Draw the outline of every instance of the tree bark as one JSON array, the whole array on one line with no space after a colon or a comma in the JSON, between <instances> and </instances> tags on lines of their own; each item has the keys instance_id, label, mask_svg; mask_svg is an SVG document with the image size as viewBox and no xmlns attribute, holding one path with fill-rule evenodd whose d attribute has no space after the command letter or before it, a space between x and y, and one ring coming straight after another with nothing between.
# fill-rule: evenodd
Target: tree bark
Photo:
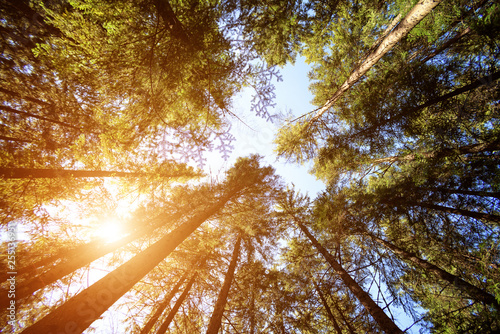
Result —
<instances>
[{"instance_id":1,"label":"tree bark","mask_svg":"<svg viewBox=\"0 0 500 334\"><path fill-rule=\"evenodd\" d=\"M337 322L334 315L333 315L332 311L327 302L327 301L324 296L319 287L315 281L313 281L316 290L329 317L334 327L335 331L336 331L340 334L342 334L342 331Z\"/></svg>"},{"instance_id":2,"label":"tree bark","mask_svg":"<svg viewBox=\"0 0 500 334\"><path fill-rule=\"evenodd\" d=\"M415 202L414 205L430 209L444 212L454 214L475 218L475 219L488 221L493 222L500 225L500 216L484 213L454 208L433 204L421 202Z\"/></svg>"},{"instance_id":3,"label":"tree bark","mask_svg":"<svg viewBox=\"0 0 500 334\"><path fill-rule=\"evenodd\" d=\"M493 305L498 308L499 305L494 296L465 281L456 275L451 274L435 265L430 263L427 261L420 258L415 254L407 251L395 245L372 234L367 232L366 234L375 241L389 249L402 258L421 268L433 273L436 276L452 284L475 300L480 301L486 304Z\"/></svg>"},{"instance_id":4,"label":"tree bark","mask_svg":"<svg viewBox=\"0 0 500 334\"><path fill-rule=\"evenodd\" d=\"M220 328L225 305L226 305L228 295L232 282L237 264L238 260L242 237L239 235L235 244L230 264L227 273L226 273L223 285L219 293L208 327L206 334L217 334Z\"/></svg>"},{"instance_id":5,"label":"tree bark","mask_svg":"<svg viewBox=\"0 0 500 334\"><path fill-rule=\"evenodd\" d=\"M333 303L333 304L338 313L340 314L343 320L347 326L350 334L356 334L356 332L350 323L349 319L345 316L343 312L334 300Z\"/></svg>"},{"instance_id":6,"label":"tree bark","mask_svg":"<svg viewBox=\"0 0 500 334\"><path fill-rule=\"evenodd\" d=\"M392 334L402 334L403 332L384 312L373 300L345 270L336 260L334 256L329 253L312 235L306 227L301 223L297 221L298 226L309 239L316 249L322 254L325 259L341 278L344 283L357 298L377 323L384 332Z\"/></svg>"},{"instance_id":7,"label":"tree bark","mask_svg":"<svg viewBox=\"0 0 500 334\"><path fill-rule=\"evenodd\" d=\"M157 9L159 14L167 28L172 31L173 35L180 39L189 46L190 42L189 37L184 28L182 24L178 19L173 10L168 0L156 0L155 5Z\"/></svg>"},{"instance_id":8,"label":"tree bark","mask_svg":"<svg viewBox=\"0 0 500 334\"><path fill-rule=\"evenodd\" d=\"M455 155L461 155L478 153L487 152L491 152L500 150L500 140L493 140L495 141L484 143L480 143L468 145L456 148L447 148L431 151L425 152L418 154L410 154L403 156L396 156L377 159L372 160L371 163L378 164L387 162L392 163L399 161L412 161L416 159L418 155L420 155L426 158L441 158L450 156Z\"/></svg>"},{"instance_id":9,"label":"tree bark","mask_svg":"<svg viewBox=\"0 0 500 334\"><path fill-rule=\"evenodd\" d=\"M385 37L375 51L368 55L364 62L352 72L350 76L323 106L316 113L311 120L311 122L317 121L328 109L332 107L337 100L348 90L374 65L397 43L405 36L441 2L441 0L421 0L416 4L394 30Z\"/></svg>"},{"instance_id":10,"label":"tree bark","mask_svg":"<svg viewBox=\"0 0 500 334\"><path fill-rule=\"evenodd\" d=\"M24 143L29 143L33 142L31 140L27 140L15 138L7 136L0 135L0 140L15 142Z\"/></svg>"},{"instance_id":11,"label":"tree bark","mask_svg":"<svg viewBox=\"0 0 500 334\"><path fill-rule=\"evenodd\" d=\"M60 29L44 21L42 16L32 8L29 5L29 1L19 0L7 0L6 2L16 10L20 13L24 14L25 18L27 18L29 22L33 22L47 30L52 36L59 37L63 37L75 43L77 43L73 39L66 36L62 33ZM35 47L36 45L32 46Z\"/></svg>"},{"instance_id":12,"label":"tree bark","mask_svg":"<svg viewBox=\"0 0 500 334\"><path fill-rule=\"evenodd\" d=\"M167 332L168 327L184 301L189 293L190 290L196 279L197 275L195 273L187 284L183 292L176 302L174 306L170 311L166 318L156 333L157 334L163 334Z\"/></svg>"},{"instance_id":13,"label":"tree bark","mask_svg":"<svg viewBox=\"0 0 500 334\"><path fill-rule=\"evenodd\" d=\"M16 299L20 301L31 295L36 291L44 287L61 279L65 276L84 266L89 264L105 255L122 247L133 241L152 233L159 225L159 223L141 231L137 231L122 239L112 243L103 245L97 240L81 246L73 250L69 251L68 258L51 268L47 271L30 279L17 287L16 292ZM6 293L0 297L0 307L7 307L9 302ZM167 221L178 220L181 216L180 212L166 217ZM160 217L165 218L165 215L161 215L154 220L158 221ZM24 272L19 271L22 275Z\"/></svg>"},{"instance_id":14,"label":"tree bark","mask_svg":"<svg viewBox=\"0 0 500 334\"><path fill-rule=\"evenodd\" d=\"M138 282L143 277L155 267L173 251L205 221L223 208L226 203L237 195L239 189L221 198L218 202L204 212L197 215L162 238L154 244L125 263L53 311L36 323L24 330L22 334L36 334L40 333L63 332L81 333L96 320L112 305Z\"/></svg>"},{"instance_id":15,"label":"tree bark","mask_svg":"<svg viewBox=\"0 0 500 334\"><path fill-rule=\"evenodd\" d=\"M23 111L17 110L8 106L0 105L0 110L4 110L4 111L16 114L34 118L59 125L77 130L83 130L83 128L64 122L52 119L46 117Z\"/></svg>"},{"instance_id":16,"label":"tree bark","mask_svg":"<svg viewBox=\"0 0 500 334\"><path fill-rule=\"evenodd\" d=\"M187 274L188 273L184 274L171 291L164 299L160 305L158 307L153 315L148 321L141 331L140 334L148 334L151 330L165 309L170 303L170 302L186 279L187 278Z\"/></svg>"},{"instance_id":17,"label":"tree bark","mask_svg":"<svg viewBox=\"0 0 500 334\"><path fill-rule=\"evenodd\" d=\"M470 28L466 28L455 36L447 41L440 47L435 50L420 62L425 63L433 58L448 48L466 35L470 33L471 29Z\"/></svg>"},{"instance_id":18,"label":"tree bark","mask_svg":"<svg viewBox=\"0 0 500 334\"><path fill-rule=\"evenodd\" d=\"M491 197L495 198L500 199L500 192L479 191L471 190L453 189L434 187L436 188L424 187L426 188L421 188L421 189L434 192L439 192L451 194L469 195L474 196L487 197Z\"/></svg>"},{"instance_id":19,"label":"tree bark","mask_svg":"<svg viewBox=\"0 0 500 334\"><path fill-rule=\"evenodd\" d=\"M255 334L255 297L254 286L253 283L251 287L250 308L250 326L250 333L248 334Z\"/></svg>"},{"instance_id":20,"label":"tree bark","mask_svg":"<svg viewBox=\"0 0 500 334\"><path fill-rule=\"evenodd\" d=\"M376 124L357 132L356 134L349 136L349 138L354 138L359 135L368 132L373 131L380 127L384 125L398 120L406 116L410 116L420 110L428 107L451 98L459 95L466 92L488 84L499 79L500 77L500 72L495 72L490 75L479 79L473 82L472 83L456 89L453 91L428 101L427 102L415 107L410 107L406 109L392 117L388 119L382 120Z\"/></svg>"},{"instance_id":21,"label":"tree bark","mask_svg":"<svg viewBox=\"0 0 500 334\"><path fill-rule=\"evenodd\" d=\"M14 168L0 167L0 177L7 179L32 178L80 178L87 177L91 178L100 177L144 177L154 175L150 173L134 172L112 171L99 171L79 170L57 169L26 168ZM175 173L160 175L162 177L180 177L199 176L199 174L194 173L190 174L186 172L179 173Z\"/></svg>"},{"instance_id":22,"label":"tree bark","mask_svg":"<svg viewBox=\"0 0 500 334\"><path fill-rule=\"evenodd\" d=\"M8 95L12 96L32 102L48 107L52 106L53 105L49 103L41 100L39 99L34 98L22 95L22 94L0 87L0 92L4 93Z\"/></svg>"}]
</instances>

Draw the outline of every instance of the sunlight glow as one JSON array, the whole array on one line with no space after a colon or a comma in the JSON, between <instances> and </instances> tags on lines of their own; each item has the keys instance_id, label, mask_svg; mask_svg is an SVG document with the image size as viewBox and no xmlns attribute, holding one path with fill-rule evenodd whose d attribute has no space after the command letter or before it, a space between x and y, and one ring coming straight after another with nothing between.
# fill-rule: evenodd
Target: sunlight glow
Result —
<instances>
[{"instance_id":1,"label":"sunlight glow","mask_svg":"<svg viewBox=\"0 0 500 334\"><path fill-rule=\"evenodd\" d=\"M102 222L102 224L97 228L96 233L96 237L100 238L106 242L106 243L110 243L118 240L122 238L125 234L124 228L119 220L115 219L109 219Z\"/></svg>"}]
</instances>

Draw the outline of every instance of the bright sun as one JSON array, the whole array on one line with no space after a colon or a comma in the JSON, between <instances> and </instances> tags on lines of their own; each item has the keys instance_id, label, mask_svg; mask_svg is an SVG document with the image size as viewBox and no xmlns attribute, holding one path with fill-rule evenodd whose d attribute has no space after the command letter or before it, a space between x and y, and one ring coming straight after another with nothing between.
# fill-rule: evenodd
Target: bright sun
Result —
<instances>
[{"instance_id":1,"label":"bright sun","mask_svg":"<svg viewBox=\"0 0 500 334\"><path fill-rule=\"evenodd\" d=\"M106 242L109 243L116 241L122 238L124 234L124 230L122 225L119 220L112 219L108 219L110 220L103 221L101 225L98 227L96 232L97 236Z\"/></svg>"}]
</instances>

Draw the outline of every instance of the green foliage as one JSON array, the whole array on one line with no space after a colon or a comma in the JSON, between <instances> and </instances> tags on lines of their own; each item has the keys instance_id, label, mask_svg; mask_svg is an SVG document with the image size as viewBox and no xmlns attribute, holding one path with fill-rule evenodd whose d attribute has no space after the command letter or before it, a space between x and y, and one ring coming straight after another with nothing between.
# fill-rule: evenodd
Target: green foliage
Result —
<instances>
[{"instance_id":1,"label":"green foliage","mask_svg":"<svg viewBox=\"0 0 500 334\"><path fill-rule=\"evenodd\" d=\"M272 121L272 80L279 77L275 67L294 62L297 55L304 56L312 68L310 76L315 105L322 106L383 39L388 27L406 14L417 1L270 1L147 1L139 2L94 0L7 2L0 4L0 33L3 41L0 58L0 161L2 168L29 168L107 170L143 173L143 177L117 180L65 178L0 180L0 223L17 222L27 230L28 239L19 243L18 253L34 271L19 273L23 284L56 267L104 245L91 236L107 217L121 213L118 203L126 198L135 212L120 217L130 241L83 265L19 301L19 323L27 328L75 295L96 266L115 268L145 250L169 233L223 201L229 200L109 310L112 315L129 310L123 321L129 332L138 332L182 276L196 272L197 280L170 327L173 333L203 333L224 280L236 236L242 237L242 248L224 313L222 331L230 333L330 333L338 327L344 332L377 333L382 331L358 298L295 225L302 224L349 275L389 316L396 306L409 314L426 331L444 333L486 333L500 330L498 306L481 302L458 282L464 281L500 301L499 242L500 191L499 152L499 6L492 1L444 1L381 59L320 118L313 117L316 111L282 124L276 140L278 156L299 163L314 162L313 172L329 186L315 200L285 188L271 166L262 167L259 155L239 159L220 182L196 182L201 173L174 159L204 163L201 155L218 141L225 157L233 137L227 132L232 98L246 86L255 89L252 111ZM456 277L453 285L415 259L423 260ZM79 215L63 217L63 206ZM165 311L154 328L166 317Z\"/></svg>"}]
</instances>

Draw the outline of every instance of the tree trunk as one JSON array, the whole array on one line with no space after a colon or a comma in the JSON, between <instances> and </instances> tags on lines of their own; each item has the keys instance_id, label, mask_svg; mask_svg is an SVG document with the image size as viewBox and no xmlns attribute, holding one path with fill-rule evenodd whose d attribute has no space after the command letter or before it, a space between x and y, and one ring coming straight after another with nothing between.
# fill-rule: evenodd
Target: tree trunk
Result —
<instances>
[{"instance_id":1,"label":"tree trunk","mask_svg":"<svg viewBox=\"0 0 500 334\"><path fill-rule=\"evenodd\" d=\"M459 17L451 22L447 30L448 31L443 31L437 39L441 39L443 35L455 28L459 23L464 23L465 19L475 14L476 11L483 6L489 1L487 0L481 0L469 5L467 11L459 15ZM440 53L448 48L459 40L466 35L470 33L470 28L466 28L457 34L452 38L443 43L442 45L424 58L420 63L424 63L430 60ZM418 56L419 52L414 53L409 59L410 61Z\"/></svg>"},{"instance_id":2,"label":"tree trunk","mask_svg":"<svg viewBox=\"0 0 500 334\"><path fill-rule=\"evenodd\" d=\"M438 192L446 193L450 194L454 194L469 195L473 196L490 197L500 199L500 192L477 191L473 190L451 189L445 188L441 188L437 187L433 188L425 187L427 188L420 188L427 191Z\"/></svg>"},{"instance_id":3,"label":"tree trunk","mask_svg":"<svg viewBox=\"0 0 500 334\"><path fill-rule=\"evenodd\" d=\"M500 77L500 72L495 72L487 76L479 79L469 84L459 88L451 92L438 97L418 106L405 109L401 112L388 119L382 120L376 124L362 130L353 135L349 136L349 138L354 138L359 135L368 132L374 131L381 126L385 125L398 120L406 116L410 116L420 110L459 95L466 92L488 84L499 79Z\"/></svg>"},{"instance_id":4,"label":"tree trunk","mask_svg":"<svg viewBox=\"0 0 500 334\"><path fill-rule=\"evenodd\" d=\"M432 151L425 152L418 154L410 154L403 156L399 156L389 157L377 159L371 161L372 164L376 164L388 162L391 163L399 161L413 161L420 155L426 158L439 158L448 157L454 155L461 155L478 153L487 152L491 152L500 150L500 140L496 140L491 142L474 144L464 146L457 148L448 148L440 149Z\"/></svg>"},{"instance_id":5,"label":"tree trunk","mask_svg":"<svg viewBox=\"0 0 500 334\"><path fill-rule=\"evenodd\" d=\"M340 334L342 334L342 331L339 326L327 302L327 301L324 296L319 287L315 281L313 281L316 290L329 317L336 331Z\"/></svg>"},{"instance_id":6,"label":"tree trunk","mask_svg":"<svg viewBox=\"0 0 500 334\"><path fill-rule=\"evenodd\" d=\"M0 140L15 142L24 143L29 143L33 142L31 140L27 140L15 138L6 136L0 135Z\"/></svg>"},{"instance_id":7,"label":"tree trunk","mask_svg":"<svg viewBox=\"0 0 500 334\"><path fill-rule=\"evenodd\" d=\"M162 238L154 244L125 263L74 297L22 332L24 334L35 334L39 333L64 332L81 333L122 296L134 286L138 281L154 268L174 250L206 220L222 209L226 203L237 195L239 189L221 198L218 202L204 212L197 215Z\"/></svg>"},{"instance_id":8,"label":"tree trunk","mask_svg":"<svg viewBox=\"0 0 500 334\"><path fill-rule=\"evenodd\" d=\"M38 99L27 96L25 96L19 93L9 90L6 89L2 87L0 87L0 92L4 93L8 95L12 96L28 101L32 102L48 107L52 106L53 105L49 103Z\"/></svg>"},{"instance_id":9,"label":"tree trunk","mask_svg":"<svg viewBox=\"0 0 500 334\"><path fill-rule=\"evenodd\" d=\"M470 296L473 299L490 305L494 305L498 309L499 305L494 296L461 279L461 278L450 273L420 258L415 254L409 252L395 245L372 234L367 232L366 234L371 238L380 244L390 249L390 250L404 259L411 262L421 268L433 273L436 276L452 284L463 292Z\"/></svg>"},{"instance_id":10,"label":"tree trunk","mask_svg":"<svg viewBox=\"0 0 500 334\"><path fill-rule=\"evenodd\" d=\"M186 279L187 277L187 273L185 273L173 288L170 293L166 296L162 302L158 307L153 315L148 321L141 331L140 334L148 334L151 330L165 309L170 303L170 302Z\"/></svg>"},{"instance_id":11,"label":"tree trunk","mask_svg":"<svg viewBox=\"0 0 500 334\"><path fill-rule=\"evenodd\" d=\"M231 261L227 272L225 276L224 282L217 299L208 327L206 334L217 334L220 328L225 305L226 305L228 295L232 282L237 264L238 260L242 237L239 235L235 244L233 252Z\"/></svg>"},{"instance_id":12,"label":"tree trunk","mask_svg":"<svg viewBox=\"0 0 500 334\"><path fill-rule=\"evenodd\" d=\"M325 104L324 106L320 108L311 120L311 122L317 121L328 109L332 107L337 100L348 90L374 65L397 43L411 31L415 25L416 25L439 4L442 0L421 0L416 4L394 30L385 37L375 51L368 55L364 62L352 72L350 76Z\"/></svg>"},{"instance_id":13,"label":"tree trunk","mask_svg":"<svg viewBox=\"0 0 500 334\"><path fill-rule=\"evenodd\" d=\"M390 32L400 23L402 16L400 12L391 22L380 36L379 35L377 39L375 42L365 54L369 55L379 47L381 42L385 39ZM366 59L365 57L356 67L359 67Z\"/></svg>"},{"instance_id":14,"label":"tree trunk","mask_svg":"<svg viewBox=\"0 0 500 334\"><path fill-rule=\"evenodd\" d=\"M460 215L474 218L479 220L483 220L495 223L500 225L500 216L484 213L472 211L467 210L447 207L433 204L421 202L417 202L415 203L410 203L418 206L434 210L445 212L447 213Z\"/></svg>"},{"instance_id":15,"label":"tree trunk","mask_svg":"<svg viewBox=\"0 0 500 334\"><path fill-rule=\"evenodd\" d=\"M433 58L440 53L448 48L466 35L470 33L471 29L470 28L466 28L455 36L447 41L440 47L435 50L425 58L422 61L422 63L425 63Z\"/></svg>"},{"instance_id":16,"label":"tree trunk","mask_svg":"<svg viewBox=\"0 0 500 334\"><path fill-rule=\"evenodd\" d=\"M350 323L349 319L345 316L343 312L334 300L333 303L333 304L335 308L340 315L347 326L350 334L356 334L356 332Z\"/></svg>"},{"instance_id":17,"label":"tree trunk","mask_svg":"<svg viewBox=\"0 0 500 334\"><path fill-rule=\"evenodd\" d=\"M17 110L8 106L0 105L0 110L4 110L4 111L16 114L34 118L59 125L77 130L83 130L83 128L64 122L52 119L46 117L23 111Z\"/></svg>"},{"instance_id":18,"label":"tree trunk","mask_svg":"<svg viewBox=\"0 0 500 334\"><path fill-rule=\"evenodd\" d=\"M32 8L29 6L29 2L22 0L23 1L17 0L8 0L5 2L14 8L20 13L23 13L26 19L30 22L35 23L40 26L47 30L52 36L59 37L63 37L77 44L73 39L66 36L62 33L60 29L44 21L42 16ZM36 45L32 46L36 48Z\"/></svg>"},{"instance_id":19,"label":"tree trunk","mask_svg":"<svg viewBox=\"0 0 500 334\"><path fill-rule=\"evenodd\" d=\"M103 245L98 245L103 242L97 240L81 246L73 250L69 251L68 258L40 275L36 276L16 288L16 299L19 301L31 295L36 291L58 280L84 266L89 264L105 255L122 247L133 241L152 233L158 227L158 223L141 231L137 231L122 239L112 243ZM8 306L9 300L3 294L0 298L0 307ZM180 212L166 217L167 221L177 220L182 216ZM165 217L164 215L160 215L159 217ZM24 274L21 270L19 274ZM155 220L158 220L158 216Z\"/></svg>"},{"instance_id":20,"label":"tree trunk","mask_svg":"<svg viewBox=\"0 0 500 334\"><path fill-rule=\"evenodd\" d=\"M0 167L0 177L7 179L32 178L81 178L86 177L90 178L101 177L142 177L154 175L150 173L134 172L110 171L97 171L79 170L57 169L26 168L14 168ZM200 175L193 173L189 174L188 172L178 173L174 172L171 174L160 174L161 177L187 177Z\"/></svg>"},{"instance_id":21,"label":"tree trunk","mask_svg":"<svg viewBox=\"0 0 500 334\"><path fill-rule=\"evenodd\" d=\"M252 285L251 297L250 304L250 334L255 334L255 297L254 286Z\"/></svg>"},{"instance_id":22,"label":"tree trunk","mask_svg":"<svg viewBox=\"0 0 500 334\"><path fill-rule=\"evenodd\" d=\"M46 267L51 267L48 271L65 271L63 268L70 262L76 262L80 263L82 258L86 259L84 264L68 272L69 273L129 243L145 236L152 232L157 228L164 224L165 221L174 221L180 218L182 214L178 212L170 215L165 214L161 214L149 221L148 226L141 226L139 230L135 230L128 236L109 244L104 244L100 238L75 247L65 247L61 248L54 253L35 262L27 265L17 270L18 276L28 274L34 276L38 276L37 271L43 272ZM47 282L51 280L48 276L40 279ZM0 282L5 280L4 274L0 274ZM59 260L61 261L58 265L53 264ZM51 282L45 284L53 283Z\"/></svg>"},{"instance_id":23,"label":"tree trunk","mask_svg":"<svg viewBox=\"0 0 500 334\"><path fill-rule=\"evenodd\" d=\"M63 247L59 249L54 253L35 262L27 265L23 267L18 270L18 275L24 275L29 274L32 276L38 276L38 272L43 272L46 268L51 267L55 268L54 264L60 260L60 264L56 265L57 266L64 262L71 261L75 257L81 256L83 254L88 254L94 251L103 246L102 240L96 239L84 244L73 247ZM112 244L117 244L120 242L118 240Z\"/></svg>"},{"instance_id":24,"label":"tree trunk","mask_svg":"<svg viewBox=\"0 0 500 334\"><path fill-rule=\"evenodd\" d=\"M184 301L189 293L189 292L197 277L197 274L195 273L187 284L183 292L176 302L173 308L172 308L164 321L161 326L156 333L157 334L163 334L167 332L168 327Z\"/></svg>"},{"instance_id":25,"label":"tree trunk","mask_svg":"<svg viewBox=\"0 0 500 334\"><path fill-rule=\"evenodd\" d=\"M373 300L345 270L327 250L316 240L305 226L301 223L297 222L298 226L309 239L317 250L322 254L325 259L341 278L344 283L357 298L377 323L384 332L392 334L402 334L403 332L384 312Z\"/></svg>"},{"instance_id":26,"label":"tree trunk","mask_svg":"<svg viewBox=\"0 0 500 334\"><path fill-rule=\"evenodd\" d=\"M157 9L159 14L167 28L172 31L173 35L180 39L188 45L190 44L189 37L184 29L181 23L176 16L170 4L167 0L156 0L155 5Z\"/></svg>"}]
</instances>

